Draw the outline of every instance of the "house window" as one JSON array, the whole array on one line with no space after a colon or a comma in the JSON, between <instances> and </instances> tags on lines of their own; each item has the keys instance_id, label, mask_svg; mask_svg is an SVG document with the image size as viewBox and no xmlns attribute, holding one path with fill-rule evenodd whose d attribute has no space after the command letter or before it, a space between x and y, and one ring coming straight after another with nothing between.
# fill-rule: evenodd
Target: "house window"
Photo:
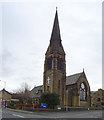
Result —
<instances>
[{"instance_id":1,"label":"house window","mask_svg":"<svg viewBox=\"0 0 104 120\"><path fill-rule=\"evenodd\" d=\"M86 87L84 83L81 83L80 88L80 99L81 101L85 101L87 98L87 92Z\"/></svg>"},{"instance_id":2,"label":"house window","mask_svg":"<svg viewBox=\"0 0 104 120\"><path fill-rule=\"evenodd\" d=\"M40 92L37 90L36 93L37 94Z\"/></svg>"},{"instance_id":3,"label":"house window","mask_svg":"<svg viewBox=\"0 0 104 120\"><path fill-rule=\"evenodd\" d=\"M98 98L97 101L100 101L100 98Z\"/></svg>"},{"instance_id":4,"label":"house window","mask_svg":"<svg viewBox=\"0 0 104 120\"><path fill-rule=\"evenodd\" d=\"M38 100L36 98L36 104L38 104Z\"/></svg>"}]
</instances>

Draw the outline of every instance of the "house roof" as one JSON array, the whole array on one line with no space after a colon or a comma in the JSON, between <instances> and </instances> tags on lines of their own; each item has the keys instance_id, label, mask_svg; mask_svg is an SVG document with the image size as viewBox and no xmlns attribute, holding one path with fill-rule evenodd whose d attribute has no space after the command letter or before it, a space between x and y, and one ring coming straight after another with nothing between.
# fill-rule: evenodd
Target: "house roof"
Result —
<instances>
[{"instance_id":1,"label":"house roof","mask_svg":"<svg viewBox=\"0 0 104 120\"><path fill-rule=\"evenodd\" d=\"M42 95L38 93L40 92L38 91L42 91L42 85L40 86L34 87L30 92L30 96L33 98L38 98Z\"/></svg>"},{"instance_id":2,"label":"house roof","mask_svg":"<svg viewBox=\"0 0 104 120\"><path fill-rule=\"evenodd\" d=\"M96 93L96 91L91 91L92 94Z\"/></svg>"},{"instance_id":3,"label":"house roof","mask_svg":"<svg viewBox=\"0 0 104 120\"><path fill-rule=\"evenodd\" d=\"M84 72L82 72L80 73L74 74L66 77L66 85L68 85L75 84L78 80L80 77Z\"/></svg>"},{"instance_id":4,"label":"house roof","mask_svg":"<svg viewBox=\"0 0 104 120\"><path fill-rule=\"evenodd\" d=\"M8 94L12 95L13 94L9 92L4 89L3 88L0 92L4 92L3 91L8 93Z\"/></svg>"}]
</instances>

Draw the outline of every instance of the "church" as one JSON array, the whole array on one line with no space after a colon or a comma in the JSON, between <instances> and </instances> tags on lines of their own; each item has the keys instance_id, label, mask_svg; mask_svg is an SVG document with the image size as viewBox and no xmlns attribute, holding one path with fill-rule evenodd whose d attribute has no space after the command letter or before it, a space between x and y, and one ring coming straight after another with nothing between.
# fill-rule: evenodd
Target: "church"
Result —
<instances>
[{"instance_id":1,"label":"church","mask_svg":"<svg viewBox=\"0 0 104 120\"><path fill-rule=\"evenodd\" d=\"M44 92L54 92L60 95L60 105L61 107L70 106L84 106L88 107L91 105L90 86L89 84L85 73L84 70L82 72L78 73L68 76L66 76L66 61L65 56L66 54L63 47L61 37L60 29L59 24L58 15L57 8L56 11L53 26L52 32L51 34L50 41L49 45L45 54L44 68L43 79L43 85L38 87L38 86L31 91L32 95L34 92L39 93L39 95L37 94L33 97L34 101L38 101L39 97L43 91ZM38 97L36 97L37 95Z\"/></svg>"}]
</instances>

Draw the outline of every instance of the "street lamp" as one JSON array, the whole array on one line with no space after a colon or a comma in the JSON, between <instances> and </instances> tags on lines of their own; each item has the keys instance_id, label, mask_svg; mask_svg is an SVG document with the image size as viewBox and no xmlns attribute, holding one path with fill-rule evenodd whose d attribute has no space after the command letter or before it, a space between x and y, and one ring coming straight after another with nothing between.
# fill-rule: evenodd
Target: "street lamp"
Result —
<instances>
[{"instance_id":1,"label":"street lamp","mask_svg":"<svg viewBox=\"0 0 104 120\"><path fill-rule=\"evenodd\" d=\"M67 88L66 93L66 111L68 111L68 101L69 97L68 99L69 95L70 92L71 96L70 99L71 103L71 107L72 105L72 98L73 92L72 94L73 90L72 88Z\"/></svg>"},{"instance_id":2,"label":"street lamp","mask_svg":"<svg viewBox=\"0 0 104 120\"><path fill-rule=\"evenodd\" d=\"M68 88L66 91L66 111L68 111Z\"/></svg>"},{"instance_id":3,"label":"street lamp","mask_svg":"<svg viewBox=\"0 0 104 120\"><path fill-rule=\"evenodd\" d=\"M4 82L4 90L6 87L6 81L0 80L2 82Z\"/></svg>"}]
</instances>

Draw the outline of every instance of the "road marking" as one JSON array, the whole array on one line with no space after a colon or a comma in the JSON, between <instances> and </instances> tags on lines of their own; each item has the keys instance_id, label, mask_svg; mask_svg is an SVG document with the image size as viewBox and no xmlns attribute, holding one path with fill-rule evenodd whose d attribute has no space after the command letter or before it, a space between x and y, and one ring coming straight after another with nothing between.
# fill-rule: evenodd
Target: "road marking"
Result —
<instances>
[{"instance_id":1,"label":"road marking","mask_svg":"<svg viewBox=\"0 0 104 120\"><path fill-rule=\"evenodd\" d=\"M25 117L20 115L14 114L11 115L19 117L22 118L23 118Z\"/></svg>"}]
</instances>

